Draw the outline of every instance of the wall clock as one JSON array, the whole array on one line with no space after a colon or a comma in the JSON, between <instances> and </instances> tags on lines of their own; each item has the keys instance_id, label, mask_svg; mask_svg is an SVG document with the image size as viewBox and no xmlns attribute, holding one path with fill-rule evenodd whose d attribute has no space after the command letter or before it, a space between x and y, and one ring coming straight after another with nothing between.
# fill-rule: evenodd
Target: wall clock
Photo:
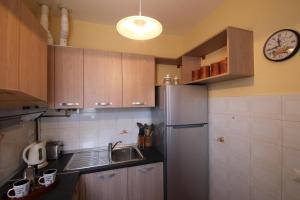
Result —
<instances>
[{"instance_id":1,"label":"wall clock","mask_svg":"<svg viewBox=\"0 0 300 200\"><path fill-rule=\"evenodd\" d=\"M264 54L266 58L272 61L276 61L277 62L285 60L292 57L294 55L295 55L299 48L300 44L300 40L299 33L296 31L289 29L283 29L274 33L269 37L265 43L263 50Z\"/></svg>"}]
</instances>

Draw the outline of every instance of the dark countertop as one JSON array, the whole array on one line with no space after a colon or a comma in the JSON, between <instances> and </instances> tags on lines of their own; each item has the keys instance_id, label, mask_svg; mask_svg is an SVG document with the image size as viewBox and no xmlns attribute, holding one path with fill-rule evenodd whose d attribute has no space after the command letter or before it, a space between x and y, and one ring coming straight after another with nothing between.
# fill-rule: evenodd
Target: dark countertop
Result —
<instances>
[{"instance_id":1,"label":"dark countertop","mask_svg":"<svg viewBox=\"0 0 300 200\"><path fill-rule=\"evenodd\" d=\"M156 150L152 148L141 150L141 151L145 159L126 163L118 163L110 165L90 168L74 171L63 171L63 170L72 156L74 154L66 154L62 156L59 160L50 161L48 165L44 170L47 169L54 168L58 170L58 177L60 181L58 185L54 189L39 197L38 200L45 200L62 199L66 200L71 199L77 183L80 174L84 174L97 172L115 169L135 166L148 164L158 162L163 162L163 157L161 153ZM11 188L13 182L11 181L0 188L0 195L1 193L0 200L2 196L3 197L8 189ZM18 173L14 179L17 179L18 177L22 177L22 172Z\"/></svg>"}]
</instances>

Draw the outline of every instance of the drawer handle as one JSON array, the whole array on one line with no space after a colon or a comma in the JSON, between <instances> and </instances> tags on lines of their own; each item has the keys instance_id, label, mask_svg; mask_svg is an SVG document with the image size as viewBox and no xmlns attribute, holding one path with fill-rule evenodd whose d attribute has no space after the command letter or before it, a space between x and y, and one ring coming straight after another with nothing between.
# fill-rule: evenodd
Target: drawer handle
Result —
<instances>
[{"instance_id":1,"label":"drawer handle","mask_svg":"<svg viewBox=\"0 0 300 200\"><path fill-rule=\"evenodd\" d=\"M58 105L63 106L79 106L79 103L61 103Z\"/></svg>"},{"instance_id":2,"label":"drawer handle","mask_svg":"<svg viewBox=\"0 0 300 200\"><path fill-rule=\"evenodd\" d=\"M97 102L94 104L97 106L111 106L112 104L112 102L99 102L101 103Z\"/></svg>"},{"instance_id":3,"label":"drawer handle","mask_svg":"<svg viewBox=\"0 0 300 200\"><path fill-rule=\"evenodd\" d=\"M216 140L221 143L224 143L225 141L224 137L218 137Z\"/></svg>"},{"instance_id":4,"label":"drawer handle","mask_svg":"<svg viewBox=\"0 0 300 200\"><path fill-rule=\"evenodd\" d=\"M112 174L103 175L99 175L98 178L102 180L107 180L112 178L117 175L116 174L116 173L110 173Z\"/></svg>"},{"instance_id":5,"label":"drawer handle","mask_svg":"<svg viewBox=\"0 0 300 200\"><path fill-rule=\"evenodd\" d=\"M132 102L132 105L145 105L145 103L143 102L136 101L138 102Z\"/></svg>"},{"instance_id":6,"label":"drawer handle","mask_svg":"<svg viewBox=\"0 0 300 200\"><path fill-rule=\"evenodd\" d=\"M155 168L153 167L150 167L146 168L139 168L138 170L143 173L146 173L151 171Z\"/></svg>"}]
</instances>

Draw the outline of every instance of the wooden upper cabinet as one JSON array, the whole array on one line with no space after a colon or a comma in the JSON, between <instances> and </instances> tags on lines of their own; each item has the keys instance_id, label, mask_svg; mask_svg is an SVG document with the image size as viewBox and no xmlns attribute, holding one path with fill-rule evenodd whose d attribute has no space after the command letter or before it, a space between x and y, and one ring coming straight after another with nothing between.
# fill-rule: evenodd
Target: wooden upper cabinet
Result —
<instances>
[{"instance_id":1,"label":"wooden upper cabinet","mask_svg":"<svg viewBox=\"0 0 300 200\"><path fill-rule=\"evenodd\" d=\"M19 82L18 77L18 68L19 46L19 17L18 15L19 11L20 1L12 0L1 0L0 3L0 45L1 43L0 52L0 89L18 90L18 86Z\"/></svg>"},{"instance_id":2,"label":"wooden upper cabinet","mask_svg":"<svg viewBox=\"0 0 300 200\"><path fill-rule=\"evenodd\" d=\"M151 164L128 168L128 199L131 200L163 200L164 198L163 187L163 164L161 163L154 163L156 164Z\"/></svg>"},{"instance_id":3,"label":"wooden upper cabinet","mask_svg":"<svg viewBox=\"0 0 300 200\"><path fill-rule=\"evenodd\" d=\"M54 62L55 68L54 73L55 81L54 85L55 95L54 93L55 99L55 108L83 108L83 49L79 48L55 47L55 64Z\"/></svg>"},{"instance_id":4,"label":"wooden upper cabinet","mask_svg":"<svg viewBox=\"0 0 300 200\"><path fill-rule=\"evenodd\" d=\"M117 107L122 107L122 68L121 53L108 52L96 50L84 49L84 108L94 108Z\"/></svg>"},{"instance_id":5,"label":"wooden upper cabinet","mask_svg":"<svg viewBox=\"0 0 300 200\"><path fill-rule=\"evenodd\" d=\"M195 70L199 69L201 65L201 58L199 57L197 57L183 56L182 59L181 73L182 83L184 84L188 83L192 81L192 71Z\"/></svg>"},{"instance_id":6,"label":"wooden upper cabinet","mask_svg":"<svg viewBox=\"0 0 300 200\"><path fill-rule=\"evenodd\" d=\"M55 68L55 47L53 46L48 46L48 72L47 70L48 76L47 81L48 85L47 89L48 99L47 103L49 108L55 108L55 87L54 89L55 83L55 74L54 76Z\"/></svg>"},{"instance_id":7,"label":"wooden upper cabinet","mask_svg":"<svg viewBox=\"0 0 300 200\"><path fill-rule=\"evenodd\" d=\"M148 56L129 54L122 54L123 78L123 107L151 107L155 106L155 61L154 57Z\"/></svg>"},{"instance_id":8,"label":"wooden upper cabinet","mask_svg":"<svg viewBox=\"0 0 300 200\"><path fill-rule=\"evenodd\" d=\"M47 33L39 23L39 22L22 1L21 3L21 10L20 15L21 17L20 26L19 67L19 89L23 92L44 101L47 101Z\"/></svg>"}]
</instances>

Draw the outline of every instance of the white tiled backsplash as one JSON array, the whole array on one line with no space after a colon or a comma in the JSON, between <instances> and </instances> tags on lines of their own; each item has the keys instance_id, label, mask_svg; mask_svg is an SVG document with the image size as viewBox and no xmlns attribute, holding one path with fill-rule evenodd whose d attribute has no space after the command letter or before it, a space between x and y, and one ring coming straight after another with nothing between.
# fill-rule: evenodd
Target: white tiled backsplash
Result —
<instances>
[{"instance_id":1,"label":"white tiled backsplash","mask_svg":"<svg viewBox=\"0 0 300 200\"><path fill-rule=\"evenodd\" d=\"M115 142L120 140L126 144L137 144L138 128L136 124L138 122L150 124L152 123L151 116L151 109L147 108L140 108L138 109L115 109L91 110L83 110L78 113L72 114L71 117L66 117L42 118L41 127L41 140L61 140L64 144L64 150L68 151L88 148L105 147L107 146L109 142ZM122 134L125 130L128 134Z\"/></svg>"},{"instance_id":2,"label":"white tiled backsplash","mask_svg":"<svg viewBox=\"0 0 300 200\"><path fill-rule=\"evenodd\" d=\"M33 142L35 138L34 129L34 122L30 121L30 122L21 123L10 125L0 129L0 186L12 176L21 167L23 163L22 156L23 149L28 145Z\"/></svg>"},{"instance_id":3,"label":"white tiled backsplash","mask_svg":"<svg viewBox=\"0 0 300 200\"><path fill-rule=\"evenodd\" d=\"M254 200L300 200L300 95L287 95L285 96L262 96L240 97L217 97L209 99L209 120L210 126L209 130L210 138L210 188L211 200L245 200L249 199ZM224 137L226 142L220 143L215 139L219 137Z\"/></svg>"}]
</instances>

